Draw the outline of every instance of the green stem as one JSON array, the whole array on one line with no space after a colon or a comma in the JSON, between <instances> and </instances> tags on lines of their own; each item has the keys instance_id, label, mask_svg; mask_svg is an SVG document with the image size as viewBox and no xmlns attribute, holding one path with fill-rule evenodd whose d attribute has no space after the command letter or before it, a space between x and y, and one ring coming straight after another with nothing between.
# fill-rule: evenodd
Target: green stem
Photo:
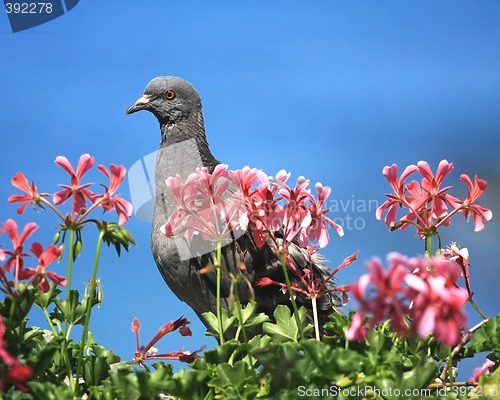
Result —
<instances>
[{"instance_id":1,"label":"green stem","mask_svg":"<svg viewBox=\"0 0 500 400\"><path fill-rule=\"evenodd\" d=\"M11 323L11 329L14 329L13 323L15 310L16 307L15 302L17 301L16 297L13 296L10 298L11 300L9 312L9 317L8 321L10 325Z\"/></svg>"},{"instance_id":2,"label":"green stem","mask_svg":"<svg viewBox=\"0 0 500 400\"><path fill-rule=\"evenodd\" d=\"M222 278L221 261L222 256L221 253L221 243L219 242L217 246L216 258L215 261L217 273L216 301L217 317L218 321L219 337L220 344L224 344L224 336L222 320L221 297L221 282Z\"/></svg>"},{"instance_id":3,"label":"green stem","mask_svg":"<svg viewBox=\"0 0 500 400\"><path fill-rule=\"evenodd\" d=\"M294 317L299 331L299 339L304 339L304 334L303 327L299 317L297 305L295 301L294 293L292 289L285 260L285 254L281 251L280 258L282 267L290 298L292 305Z\"/></svg>"},{"instance_id":4,"label":"green stem","mask_svg":"<svg viewBox=\"0 0 500 400\"><path fill-rule=\"evenodd\" d=\"M480 315L483 319L488 319L488 318L481 310L477 305L472 298L469 298L469 302L475 309Z\"/></svg>"},{"instance_id":5,"label":"green stem","mask_svg":"<svg viewBox=\"0 0 500 400\"><path fill-rule=\"evenodd\" d=\"M244 342L247 342L248 340L245 328L244 327L243 316L242 316L240 299L239 298L239 294L238 283L237 281L233 288L234 294L235 295L234 306L236 310L237 316L241 330Z\"/></svg>"},{"instance_id":6,"label":"green stem","mask_svg":"<svg viewBox=\"0 0 500 400\"><path fill-rule=\"evenodd\" d=\"M43 311L47 321L51 329L54 334L54 335L58 335L57 334L56 330L53 324L46 308L44 308Z\"/></svg>"},{"instance_id":7,"label":"green stem","mask_svg":"<svg viewBox=\"0 0 500 400\"><path fill-rule=\"evenodd\" d=\"M312 300L313 317L314 321L315 335L317 340L320 341L319 323L318 320L317 301L316 303L317 298L316 297L312 297L311 302Z\"/></svg>"},{"instance_id":8,"label":"green stem","mask_svg":"<svg viewBox=\"0 0 500 400\"><path fill-rule=\"evenodd\" d=\"M428 257L432 257L433 255L433 248L432 244L433 239L432 234L426 237L425 250L425 255Z\"/></svg>"},{"instance_id":9,"label":"green stem","mask_svg":"<svg viewBox=\"0 0 500 400\"><path fill-rule=\"evenodd\" d=\"M78 380L80 376L81 372L84 355L84 350L86 346L88 338L89 326L91 314L96 286L96 280L101 250L103 239L105 232L101 231L98 238L92 276L91 278L89 294L87 298L87 309L85 315L85 319L81 342L80 345L80 352L77 365L76 379Z\"/></svg>"},{"instance_id":10,"label":"green stem","mask_svg":"<svg viewBox=\"0 0 500 400\"><path fill-rule=\"evenodd\" d=\"M66 301L68 302L70 298L71 285L72 275L73 260L73 256L74 248L73 250L75 233L74 229L70 228L69 244L68 261L67 275L66 294ZM64 327L63 332L66 336L68 328L68 322L66 319L64 322Z\"/></svg>"},{"instance_id":11,"label":"green stem","mask_svg":"<svg viewBox=\"0 0 500 400\"><path fill-rule=\"evenodd\" d=\"M63 358L66 366L70 389L73 391L75 390L75 383L71 366L68 347L68 342L65 338L62 345L63 354L61 354L61 358Z\"/></svg>"},{"instance_id":12,"label":"green stem","mask_svg":"<svg viewBox=\"0 0 500 400\"><path fill-rule=\"evenodd\" d=\"M449 384L453 387L454 380L453 371L453 359L452 350L451 346L449 350L448 363L447 367L448 369L448 374Z\"/></svg>"}]
</instances>

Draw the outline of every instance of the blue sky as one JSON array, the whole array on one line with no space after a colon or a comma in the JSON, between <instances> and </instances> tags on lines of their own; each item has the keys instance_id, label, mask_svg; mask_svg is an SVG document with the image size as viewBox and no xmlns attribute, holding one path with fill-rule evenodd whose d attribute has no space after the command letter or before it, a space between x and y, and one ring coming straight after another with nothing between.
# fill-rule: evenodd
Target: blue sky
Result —
<instances>
[{"instance_id":1,"label":"blue sky","mask_svg":"<svg viewBox=\"0 0 500 400\"><path fill-rule=\"evenodd\" d=\"M42 26L12 34L5 14L0 16L1 91L0 126L3 153L0 171L0 220L14 216L16 207L5 202L14 191L8 181L20 170L44 192L56 192L56 183L66 183L66 174L52 162L59 155L66 155L75 164L82 153L94 155L97 163L131 165L156 149L159 141L158 123L150 113L125 116L125 111L140 95L151 78L161 75L181 76L191 82L202 96L208 140L216 157L235 169L249 165L273 174L282 168L332 187L331 198L349 205L383 200L389 187L381 173L383 166L396 163L401 167L426 159L435 171L439 160L446 159L456 166L448 181L457 196L465 194L464 185L458 180L460 173L477 174L491 183L481 203L496 214L483 233L473 233L473 225L458 218L442 232L444 243L456 241L471 253L471 276L476 301L489 316L498 313L498 249L500 233L496 212L499 208L500 178L500 26L498 22L500 2L411 2L321 2L312 6L287 1L242 3L190 2L190 6L171 2L82 1L67 14ZM93 321L92 330L98 342L113 349L126 360L132 358L135 341L129 326L135 316L142 322L142 342L146 342L163 323L185 314L192 322L193 338L186 339L176 334L160 343L160 351L198 348L201 344L214 345L192 311L172 295L157 271L149 251L149 224L132 219L127 226L139 244L118 260L111 250L105 248L99 273L104 289L104 300ZM375 255L383 258L393 249L411 256L423 253L423 245L412 230L390 233L383 223L375 220L374 209L332 212L332 217L359 223L341 238L335 237L324 253L333 266L358 249L359 261L339 275L341 283L350 283L365 271L364 262ZM33 220L42 224L36 238L47 243L53 234L57 219L28 209L24 216L16 218L20 225ZM95 235L90 232L84 246L89 255L75 265L74 287L81 289L89 277ZM479 320L470 309L470 326ZM120 192L130 199L127 182ZM98 173L88 179L99 181ZM44 323L36 315L33 322Z\"/></svg>"}]
</instances>

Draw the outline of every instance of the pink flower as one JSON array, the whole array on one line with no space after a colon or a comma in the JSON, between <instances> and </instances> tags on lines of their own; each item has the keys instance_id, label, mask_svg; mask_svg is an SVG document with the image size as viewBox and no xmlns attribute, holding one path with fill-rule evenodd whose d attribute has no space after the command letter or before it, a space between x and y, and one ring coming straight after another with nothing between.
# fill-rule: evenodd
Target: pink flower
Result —
<instances>
[{"instance_id":1,"label":"pink flower","mask_svg":"<svg viewBox=\"0 0 500 400\"><path fill-rule=\"evenodd\" d=\"M305 295L309 299L318 298L331 293L337 292L342 294L343 304L347 304L348 298L347 293L349 289L347 286L342 286L331 289L328 288L328 285L334 277L340 270L349 265L356 260L357 252L345 259L327 278L321 279L316 276L311 269L304 268L303 270L299 270L294 264L288 255L284 257L287 264L294 274L292 284L292 291L298 294L300 293ZM283 282L277 282L268 277L264 277L257 282L257 286L264 287L262 286L274 285L279 286L285 293L287 290L287 285ZM309 261L312 265L312 254L316 252L317 246L311 246L308 250L309 257Z\"/></svg>"},{"instance_id":2,"label":"pink flower","mask_svg":"<svg viewBox=\"0 0 500 400\"><path fill-rule=\"evenodd\" d=\"M72 212L75 214L79 214L87 208L85 199L92 200L94 193L87 189L91 184L91 183L80 185L80 181L84 174L94 166L94 157L92 157L88 154L83 154L79 160L76 173L67 158L63 156L57 156L54 162L71 175L71 185L58 185L65 189L53 195L53 201L55 205L63 204L69 197L73 196L72 207Z\"/></svg>"},{"instance_id":3,"label":"pink flower","mask_svg":"<svg viewBox=\"0 0 500 400\"><path fill-rule=\"evenodd\" d=\"M430 267L434 270L422 270L415 274L408 275L404 281L414 290L411 307L412 325L420 337L424 338L430 334L434 334L436 340L450 346L456 346L461 339L460 331L465 327L466 318L464 307L470 297L464 289L455 286L458 270L456 264L446 260L442 257L436 257L430 263Z\"/></svg>"},{"instance_id":4,"label":"pink flower","mask_svg":"<svg viewBox=\"0 0 500 400\"><path fill-rule=\"evenodd\" d=\"M19 360L8 352L5 348L7 344L4 338L5 336L6 328L3 317L0 314L0 358L4 367L4 375L0 381L0 392L3 391L5 383L13 384L17 389L23 392L27 392L27 388L23 383L29 379L33 372L31 368L21 364Z\"/></svg>"},{"instance_id":5,"label":"pink flower","mask_svg":"<svg viewBox=\"0 0 500 400\"><path fill-rule=\"evenodd\" d=\"M435 177L426 161L419 161L417 166L412 165L407 168L399 180L397 176L397 167L394 163L391 167L385 167L383 172L395 192L387 195L388 199L377 209L376 214L377 219L381 218L383 213L388 211L384 222L393 229L404 229L411 224L415 225L421 239L435 235L439 226L449 226L451 221L450 216L461 210L467 219L474 214L475 231L483 230L485 221L489 221L492 217L491 211L476 204L476 200L480 197L487 187L487 183L476 176L474 185L468 176L464 174L459 178L468 185L468 194L466 199L462 201L448 194L449 186L441 188L441 184L453 169L453 165L443 159L439 164ZM405 184L405 179L416 170L423 176L421 184L415 180ZM400 207L409 209L409 213L396 222L397 209Z\"/></svg>"},{"instance_id":6,"label":"pink flower","mask_svg":"<svg viewBox=\"0 0 500 400\"><path fill-rule=\"evenodd\" d=\"M178 329L182 336L190 336L191 332L188 326L189 322L186 318L181 317L175 321L171 321L160 328L151 341L146 346L140 346L139 337L140 321L135 317L132 324L132 329L136 337L137 349L134 355L135 357L132 363L136 364L142 367L145 367L145 361L152 360L176 360L189 363L193 362L198 357L198 353L204 349L201 348L192 353L180 350L175 352L165 353L158 354L156 349L153 346L168 333L173 332Z\"/></svg>"},{"instance_id":7,"label":"pink flower","mask_svg":"<svg viewBox=\"0 0 500 400\"><path fill-rule=\"evenodd\" d=\"M408 326L405 319L408 312L409 307L406 300L406 296L408 289L403 286L404 279L411 272L410 268L401 256L395 253L391 253L388 257L389 261L389 270L385 270L380 259L374 258L365 265L371 272L360 277L356 283L350 285L350 293L357 299L360 304L358 312L361 316L374 315L370 322L370 327L374 326L378 323L387 319L391 319L391 325L396 332L401 335L405 335L408 329ZM350 334L356 336L352 329ZM359 324L359 318L355 321ZM355 329L363 329L359 327Z\"/></svg>"},{"instance_id":8,"label":"pink flower","mask_svg":"<svg viewBox=\"0 0 500 400\"><path fill-rule=\"evenodd\" d=\"M24 384L30 377L34 373L31 367L20 364L17 364L8 369L5 374L8 379L16 388L22 392L28 392L28 388ZM3 388L3 382L0 382L0 392Z\"/></svg>"},{"instance_id":9,"label":"pink flower","mask_svg":"<svg viewBox=\"0 0 500 400\"><path fill-rule=\"evenodd\" d=\"M492 361L488 359L486 359L486 361L481 367L475 368L473 372L473 377L469 378L469 382L473 382L478 383L481 375L487 375L491 372L490 371L489 369L495 365L495 362Z\"/></svg>"},{"instance_id":10,"label":"pink flower","mask_svg":"<svg viewBox=\"0 0 500 400\"><path fill-rule=\"evenodd\" d=\"M35 269L29 268L20 271L19 278L22 279L27 279L31 278L34 283L36 281L41 291L45 294L50 288L47 278L59 285L66 286L66 278L63 277L53 272L47 272L45 268L58 258L61 254L61 250L53 244L49 245L45 253L41 244L36 242L30 246L30 250L38 257L38 265Z\"/></svg>"},{"instance_id":11,"label":"pink flower","mask_svg":"<svg viewBox=\"0 0 500 400\"><path fill-rule=\"evenodd\" d=\"M360 308L348 331L348 338L364 338L364 331L363 318L371 315L370 327L389 319L393 328L398 335L404 336L411 332L415 332L419 337L424 338L430 334L434 334L436 340L454 347L461 339L461 331L464 327L466 318L463 308L468 299L467 291L456 286L456 280L459 274L458 266L443 256L431 258L407 258L396 253L392 253L388 256L389 268L386 272L379 259L374 259L367 265L371 273L360 277L358 281L351 286L351 294L360 302Z\"/></svg>"},{"instance_id":12,"label":"pink flower","mask_svg":"<svg viewBox=\"0 0 500 400\"><path fill-rule=\"evenodd\" d=\"M92 201L107 212L116 210L118 216L119 224L124 225L132 214L133 208L131 203L124 199L119 197L116 192L122 183L126 173L126 168L122 166L117 166L111 163L109 171L103 164L98 166L99 171L108 177L110 181L110 185L109 187L102 185L106 190L104 194L92 194Z\"/></svg>"},{"instance_id":13,"label":"pink flower","mask_svg":"<svg viewBox=\"0 0 500 400\"><path fill-rule=\"evenodd\" d=\"M325 215L329 209L323 209L330 192L330 188L317 184L318 200L313 197L307 187L309 182L301 176L293 189L286 184L290 174L283 170L271 179L262 171L247 167L237 171L227 171L227 165L218 165L211 174L207 168L200 168L194 173L189 175L184 183L179 175L167 179L166 184L178 206L161 230L168 238L177 233L183 233L186 239L192 239L194 235L198 235L204 240L228 242L234 238L230 233L237 230L244 231L251 225L253 237L257 246L262 247L268 239L278 251L285 251L288 244L294 241L304 247L312 240L317 240L321 248L329 242L328 227L332 227L339 235L343 234L342 228ZM279 237L275 234L279 231Z\"/></svg>"},{"instance_id":14,"label":"pink flower","mask_svg":"<svg viewBox=\"0 0 500 400\"><path fill-rule=\"evenodd\" d=\"M17 188L26 193L26 195L13 195L8 198L8 203L15 202L25 202L18 208L17 212L19 215L23 213L28 204L36 204L41 207L40 201L43 197L50 196L47 194L42 194L38 193L37 188L33 181L30 186L26 178L22 173L18 172L11 180L12 185Z\"/></svg>"},{"instance_id":15,"label":"pink flower","mask_svg":"<svg viewBox=\"0 0 500 400\"><path fill-rule=\"evenodd\" d=\"M307 206L307 202L311 199L310 191L306 188L310 182L303 177L299 177L293 189L280 180L271 181L271 185L278 186L278 192L280 196L277 200L285 199L286 201L283 207L283 220L282 218L284 241L290 243L297 237L300 245L305 247L308 243L307 236L305 235L306 229L311 223L312 219L310 211Z\"/></svg>"},{"instance_id":16,"label":"pink flower","mask_svg":"<svg viewBox=\"0 0 500 400\"><path fill-rule=\"evenodd\" d=\"M453 164L446 161L448 160L442 160L439 164L435 178L427 162L423 161L419 161L417 164L417 171L423 176L422 183L423 190L427 193L427 200L425 203L431 202L430 212L433 218L442 218L447 214L448 208L446 204L447 200L445 193L449 190L450 187L440 188L441 185L444 179L453 169ZM420 203L416 206L412 206L412 208L418 210L422 201L423 200L417 199Z\"/></svg>"},{"instance_id":17,"label":"pink flower","mask_svg":"<svg viewBox=\"0 0 500 400\"><path fill-rule=\"evenodd\" d=\"M6 366L7 365L14 365L18 363L19 361L6 350L5 347L7 344L4 338L5 338L6 326L3 318L1 314L0 317L0 358Z\"/></svg>"},{"instance_id":18,"label":"pink flower","mask_svg":"<svg viewBox=\"0 0 500 400\"><path fill-rule=\"evenodd\" d=\"M198 235L205 241L221 241L225 244L232 239L231 231L246 230L249 221L242 193L231 189L233 182L226 171L227 165L219 164L211 174L206 167L197 168L196 172L189 175L183 183L180 174L167 179L166 184L178 204L178 208L174 211L165 225L161 227L161 231L169 237L176 233L183 233L186 239L192 239L194 235Z\"/></svg>"},{"instance_id":19,"label":"pink flower","mask_svg":"<svg viewBox=\"0 0 500 400\"><path fill-rule=\"evenodd\" d=\"M389 199L376 209L376 218L380 220L383 213L387 210L387 214L385 218L385 222L388 226L392 227L395 221L398 207L404 202L405 198L404 182L406 178L417 170L417 166L413 165L408 166L399 179L398 177L398 166L394 163L391 167L387 166L383 168L383 174L393 189L395 194L386 194Z\"/></svg>"},{"instance_id":20,"label":"pink flower","mask_svg":"<svg viewBox=\"0 0 500 400\"><path fill-rule=\"evenodd\" d=\"M461 275L464 279L465 284L470 298L472 298L474 294L471 289L469 271L469 253L467 248L461 248L453 241L445 250L443 254L450 260L458 264L462 270Z\"/></svg>"},{"instance_id":21,"label":"pink flower","mask_svg":"<svg viewBox=\"0 0 500 400\"><path fill-rule=\"evenodd\" d=\"M4 270L8 272L15 266L16 268L16 275L23 269L24 263L23 257L27 256L29 255L23 252L23 246L28 237L31 236L38 227L35 223L31 222L26 225L19 236L17 223L13 219L8 219L3 225L1 232L5 232L11 238L13 246L13 250L3 250L4 255L10 256L4 265Z\"/></svg>"},{"instance_id":22,"label":"pink flower","mask_svg":"<svg viewBox=\"0 0 500 400\"><path fill-rule=\"evenodd\" d=\"M491 210L480 206L481 205L476 204L477 199L484 193L488 185L486 181L481 179L476 175L474 178L474 185L468 175L462 174L459 178L467 185L468 191L466 199L462 202L455 198L450 198L456 208L461 207L463 215L468 220L472 214L474 217L474 231L480 231L484 229L484 222L491 220L492 216Z\"/></svg>"},{"instance_id":23,"label":"pink flower","mask_svg":"<svg viewBox=\"0 0 500 400\"><path fill-rule=\"evenodd\" d=\"M331 191L330 187L323 187L320 183L316 183L316 189L318 197L316 200L313 196L310 200L311 200L308 206L311 217L311 222L307 229L307 233L309 240L317 240L319 247L324 248L329 242L329 234L327 228L327 224L336 231L339 236L343 236L344 234L342 227L334 222L325 215L328 213L329 209L322 209Z\"/></svg>"},{"instance_id":24,"label":"pink flower","mask_svg":"<svg viewBox=\"0 0 500 400\"><path fill-rule=\"evenodd\" d=\"M363 317L361 313L357 312L353 316L351 324L346 332L346 339L350 341L365 341L368 332L365 326L363 321Z\"/></svg>"}]
</instances>

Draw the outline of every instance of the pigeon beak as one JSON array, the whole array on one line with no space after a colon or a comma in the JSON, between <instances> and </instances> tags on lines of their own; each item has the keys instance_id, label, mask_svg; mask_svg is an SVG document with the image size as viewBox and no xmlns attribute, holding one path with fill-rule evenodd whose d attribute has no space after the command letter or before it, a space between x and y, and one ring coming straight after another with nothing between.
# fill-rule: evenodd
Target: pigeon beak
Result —
<instances>
[{"instance_id":1,"label":"pigeon beak","mask_svg":"<svg viewBox=\"0 0 500 400\"><path fill-rule=\"evenodd\" d=\"M127 109L126 114L131 114L136 112L142 110L148 109L149 104L151 100L151 96L145 94L137 100L132 106Z\"/></svg>"}]
</instances>

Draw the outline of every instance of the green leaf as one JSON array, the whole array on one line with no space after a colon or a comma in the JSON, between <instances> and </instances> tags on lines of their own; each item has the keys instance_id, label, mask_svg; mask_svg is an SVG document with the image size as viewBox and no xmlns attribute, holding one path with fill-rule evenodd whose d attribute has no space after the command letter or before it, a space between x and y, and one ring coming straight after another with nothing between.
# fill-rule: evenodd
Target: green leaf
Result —
<instances>
[{"instance_id":1,"label":"green leaf","mask_svg":"<svg viewBox=\"0 0 500 400\"><path fill-rule=\"evenodd\" d=\"M114 245L114 246L119 257L120 256L122 246L127 252L131 244L136 245L136 243L133 237L127 229L116 223L103 221L101 222L97 222L96 224L98 228L103 234L103 242L109 246Z\"/></svg>"},{"instance_id":2,"label":"green leaf","mask_svg":"<svg viewBox=\"0 0 500 400\"><path fill-rule=\"evenodd\" d=\"M56 308L52 314L51 312L51 317L59 320L60 321L66 321L71 324L83 324L85 315L86 309L87 300L85 299L79 302L79 292L76 290L71 290L68 300L64 300L60 298L55 299Z\"/></svg>"},{"instance_id":3,"label":"green leaf","mask_svg":"<svg viewBox=\"0 0 500 400\"><path fill-rule=\"evenodd\" d=\"M251 368L244 361L239 361L233 366L227 363L224 363L217 366L216 371L216 376L209 381L208 386L216 388L216 391L222 395L224 399L239 399L243 398L248 399L255 398L255 396L258 391L258 386L255 379L256 375L255 369Z\"/></svg>"},{"instance_id":4,"label":"green leaf","mask_svg":"<svg viewBox=\"0 0 500 400\"><path fill-rule=\"evenodd\" d=\"M274 339L282 342L287 341L298 341L299 330L295 320L292 316L290 309L284 305L278 305L274 312L274 316L276 323L265 322L263 325L264 332L270 335ZM306 309L302 307L298 311L299 315L299 319L303 324L306 319Z\"/></svg>"},{"instance_id":5,"label":"green leaf","mask_svg":"<svg viewBox=\"0 0 500 400\"><path fill-rule=\"evenodd\" d=\"M50 286L49 290L45 293L39 291L35 300L35 304L43 310L47 310L48 306L52 303L61 292L61 291L54 282L50 282Z\"/></svg>"},{"instance_id":6,"label":"green leaf","mask_svg":"<svg viewBox=\"0 0 500 400\"><path fill-rule=\"evenodd\" d=\"M465 349L464 357L471 357L478 353L485 352L491 352L496 355L497 358L500 358L500 315L490 318L479 330L475 332L471 343Z\"/></svg>"},{"instance_id":7,"label":"green leaf","mask_svg":"<svg viewBox=\"0 0 500 400\"><path fill-rule=\"evenodd\" d=\"M242 323L245 328L249 328L261 326L265 322L270 321L269 316L263 313L256 314L258 308L258 304L254 301L249 303L241 310L242 318ZM237 303L235 301L234 306L237 306ZM234 310L232 314L237 314Z\"/></svg>"},{"instance_id":8,"label":"green leaf","mask_svg":"<svg viewBox=\"0 0 500 400\"><path fill-rule=\"evenodd\" d=\"M242 344L236 340L229 340L223 344L218 346L211 350L206 351L203 358L209 363L217 365L224 362L228 362L231 357L235 351Z\"/></svg>"},{"instance_id":9,"label":"green leaf","mask_svg":"<svg viewBox=\"0 0 500 400\"><path fill-rule=\"evenodd\" d=\"M202 314L202 315L205 320L209 325L210 327L215 333L208 331L205 334L209 336L220 336L218 324L218 320L216 315L210 312L206 312ZM221 312L223 335L225 335L229 328L236 326L237 318L234 316L228 316L228 310L223 308Z\"/></svg>"}]
</instances>

